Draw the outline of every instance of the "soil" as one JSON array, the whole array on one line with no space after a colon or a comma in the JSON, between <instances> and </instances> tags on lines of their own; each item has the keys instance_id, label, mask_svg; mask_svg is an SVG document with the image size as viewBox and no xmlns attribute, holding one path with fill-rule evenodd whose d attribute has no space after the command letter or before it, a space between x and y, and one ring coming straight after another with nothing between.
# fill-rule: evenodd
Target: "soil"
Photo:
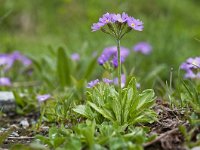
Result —
<instances>
[{"instance_id":1,"label":"soil","mask_svg":"<svg viewBox=\"0 0 200 150\"><path fill-rule=\"evenodd\" d=\"M5 140L1 146L2 149L9 149L12 145L17 144L28 144L32 142L34 138L35 135L39 133L34 130L33 131L33 126L36 122L38 118L38 114L37 113L33 114L29 114L24 116L20 115L17 115L13 113L11 114L5 114L1 116L0 117L0 136L2 132L3 133L4 133L9 130L12 129L12 131L8 138ZM27 124L25 124L21 123L25 120L27 122L29 123ZM43 134L42 132L38 134Z\"/></svg>"},{"instance_id":2,"label":"soil","mask_svg":"<svg viewBox=\"0 0 200 150\"><path fill-rule=\"evenodd\" d=\"M154 140L148 143L144 144L144 146L145 150L186 150L186 149L183 144L184 144L184 138L182 134L180 133L179 128L180 125L184 125L187 128L189 128L189 124L188 123L184 118L184 111L176 109L176 108L171 109L168 103L164 103L163 101L158 99L157 101L157 105L154 108L158 115L158 121L153 124L151 128L151 133L149 134L157 134L157 138Z\"/></svg>"}]
</instances>

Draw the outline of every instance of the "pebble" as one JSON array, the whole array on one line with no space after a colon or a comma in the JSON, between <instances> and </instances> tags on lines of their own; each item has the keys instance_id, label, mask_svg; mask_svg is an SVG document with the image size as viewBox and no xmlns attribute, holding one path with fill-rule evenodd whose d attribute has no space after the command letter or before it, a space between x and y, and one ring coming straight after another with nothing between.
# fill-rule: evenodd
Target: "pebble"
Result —
<instances>
[{"instance_id":1,"label":"pebble","mask_svg":"<svg viewBox=\"0 0 200 150\"><path fill-rule=\"evenodd\" d=\"M200 146L196 147L194 147L190 150L200 150Z\"/></svg>"},{"instance_id":2,"label":"pebble","mask_svg":"<svg viewBox=\"0 0 200 150\"><path fill-rule=\"evenodd\" d=\"M29 124L27 119L22 120L20 121L20 125L25 129L29 127Z\"/></svg>"},{"instance_id":3,"label":"pebble","mask_svg":"<svg viewBox=\"0 0 200 150\"><path fill-rule=\"evenodd\" d=\"M15 100L13 92L7 91L0 91L0 110L2 110L2 112L7 113L14 112L16 107Z\"/></svg>"}]
</instances>

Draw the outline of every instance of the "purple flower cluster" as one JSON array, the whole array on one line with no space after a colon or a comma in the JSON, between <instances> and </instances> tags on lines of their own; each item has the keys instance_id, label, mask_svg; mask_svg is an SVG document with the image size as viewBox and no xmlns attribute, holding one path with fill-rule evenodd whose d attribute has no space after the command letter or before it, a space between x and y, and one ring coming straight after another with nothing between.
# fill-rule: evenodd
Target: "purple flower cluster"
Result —
<instances>
[{"instance_id":1,"label":"purple flower cluster","mask_svg":"<svg viewBox=\"0 0 200 150\"><path fill-rule=\"evenodd\" d=\"M104 83L111 84L113 84L118 85L118 78L114 78L113 80L106 78L104 78L102 79ZM87 88L91 88L98 84L100 82L99 79L95 79L97 80L94 80L88 83L88 84ZM121 85L122 89L125 85L126 83L126 76L123 74L122 73L121 80L122 81Z\"/></svg>"},{"instance_id":2,"label":"purple flower cluster","mask_svg":"<svg viewBox=\"0 0 200 150\"><path fill-rule=\"evenodd\" d=\"M118 67L118 63L117 58L118 55L117 48L116 46L111 46L113 47L109 47L105 48L101 55L98 59L98 63L101 65L102 65L111 59L112 59L112 63L114 67ZM124 47L119 48L121 49L120 54L121 62L122 64L125 60L125 59L129 54L129 49L128 49Z\"/></svg>"},{"instance_id":3,"label":"purple flower cluster","mask_svg":"<svg viewBox=\"0 0 200 150\"><path fill-rule=\"evenodd\" d=\"M102 80L104 83L118 85L118 78L117 77L115 78L112 80L113 79L103 78ZM88 83L88 84L87 88L91 88L95 86L100 82L99 79L95 79L97 80L94 80ZM124 88L126 84L126 78L125 74L122 74L121 79L121 87ZM136 83L136 87L139 89L141 87L140 83Z\"/></svg>"},{"instance_id":4,"label":"purple flower cluster","mask_svg":"<svg viewBox=\"0 0 200 150\"><path fill-rule=\"evenodd\" d=\"M133 49L135 52L139 52L145 55L147 55L151 53L152 49L152 47L149 43L145 42L141 42L137 43L136 45L134 45Z\"/></svg>"},{"instance_id":5,"label":"purple flower cluster","mask_svg":"<svg viewBox=\"0 0 200 150\"><path fill-rule=\"evenodd\" d=\"M187 62L183 62L180 67L182 69L186 71L185 78L189 78L193 79L197 78L200 79L200 57L197 57L193 58L189 58L185 61Z\"/></svg>"},{"instance_id":6,"label":"purple flower cluster","mask_svg":"<svg viewBox=\"0 0 200 150\"><path fill-rule=\"evenodd\" d=\"M104 26L110 23L112 24L115 23L122 23L127 24L130 28L138 31L142 31L143 29L143 23L138 19L136 19L133 17L128 16L127 14L123 12L122 14L116 14L110 13L112 14L108 13L104 14L99 20L99 22L93 24L91 28L92 28L92 31L96 31L101 29Z\"/></svg>"},{"instance_id":7,"label":"purple flower cluster","mask_svg":"<svg viewBox=\"0 0 200 150\"><path fill-rule=\"evenodd\" d=\"M112 84L113 82L114 85L118 85L118 78L115 78L112 80L105 78L103 78L103 82L108 84ZM121 86L122 88L125 87L126 82L126 78L125 74L122 74L121 77Z\"/></svg>"},{"instance_id":8,"label":"purple flower cluster","mask_svg":"<svg viewBox=\"0 0 200 150\"><path fill-rule=\"evenodd\" d=\"M26 67L32 64L32 61L28 58L20 53L21 52L15 51L13 53L7 54L0 54L0 66L3 66L4 71L8 71L13 65L15 61L19 61Z\"/></svg>"}]
</instances>

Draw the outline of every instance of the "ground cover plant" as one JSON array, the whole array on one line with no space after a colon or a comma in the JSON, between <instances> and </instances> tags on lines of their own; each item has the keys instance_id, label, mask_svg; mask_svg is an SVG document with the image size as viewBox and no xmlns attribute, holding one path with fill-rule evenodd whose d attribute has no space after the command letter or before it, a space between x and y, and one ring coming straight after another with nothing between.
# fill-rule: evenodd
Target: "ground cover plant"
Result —
<instances>
[{"instance_id":1,"label":"ground cover plant","mask_svg":"<svg viewBox=\"0 0 200 150\"><path fill-rule=\"evenodd\" d=\"M7 0L0 5L0 127L0 149L25 150L38 150L42 149L71 150L78 149L105 150L109 149L114 150L126 149L141 150L195 150L200 148L200 68L199 47L200 43L199 22L200 13L198 6L200 1L194 0L173 1L155 0L149 2L142 0L133 2L129 0L124 2L112 0L108 2L87 0L87 2L81 1L62 0L25 2L20 0L16 2Z\"/></svg>"}]
</instances>

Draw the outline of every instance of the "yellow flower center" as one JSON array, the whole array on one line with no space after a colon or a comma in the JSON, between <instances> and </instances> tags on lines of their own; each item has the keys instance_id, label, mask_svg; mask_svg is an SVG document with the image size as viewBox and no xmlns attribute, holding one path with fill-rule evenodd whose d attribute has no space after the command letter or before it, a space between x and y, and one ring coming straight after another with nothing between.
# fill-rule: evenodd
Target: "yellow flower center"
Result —
<instances>
[{"instance_id":1,"label":"yellow flower center","mask_svg":"<svg viewBox=\"0 0 200 150\"><path fill-rule=\"evenodd\" d=\"M131 26L134 27L135 25L136 24L132 23Z\"/></svg>"},{"instance_id":2,"label":"yellow flower center","mask_svg":"<svg viewBox=\"0 0 200 150\"><path fill-rule=\"evenodd\" d=\"M107 23L110 21L107 19L106 22Z\"/></svg>"},{"instance_id":3,"label":"yellow flower center","mask_svg":"<svg viewBox=\"0 0 200 150\"><path fill-rule=\"evenodd\" d=\"M121 18L117 21L122 22L122 19Z\"/></svg>"},{"instance_id":4,"label":"yellow flower center","mask_svg":"<svg viewBox=\"0 0 200 150\"><path fill-rule=\"evenodd\" d=\"M198 64L195 60L194 62L193 60L192 65L197 66L198 66Z\"/></svg>"}]
</instances>

